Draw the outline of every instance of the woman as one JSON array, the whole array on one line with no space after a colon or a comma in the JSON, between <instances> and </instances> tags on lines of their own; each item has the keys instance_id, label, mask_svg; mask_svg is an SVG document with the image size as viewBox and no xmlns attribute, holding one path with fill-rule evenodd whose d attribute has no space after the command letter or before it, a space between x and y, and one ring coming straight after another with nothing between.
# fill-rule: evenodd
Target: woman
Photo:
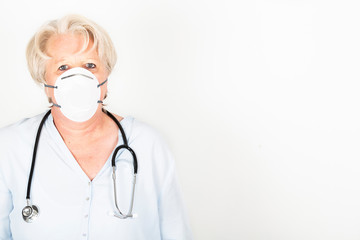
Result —
<instances>
[{"instance_id":1,"label":"woman","mask_svg":"<svg viewBox=\"0 0 360 240\"><path fill-rule=\"evenodd\" d=\"M80 239L191 239L175 174L174 161L168 149L156 132L146 125L130 117L114 116L103 109L102 102L107 92L107 80L116 62L116 54L110 38L101 27L89 20L77 15L70 15L46 24L36 33L29 43L27 50L27 59L30 72L35 81L44 84L46 94L52 104L51 111L19 122L0 130L0 239L59 239L63 240Z\"/></svg>"}]
</instances>

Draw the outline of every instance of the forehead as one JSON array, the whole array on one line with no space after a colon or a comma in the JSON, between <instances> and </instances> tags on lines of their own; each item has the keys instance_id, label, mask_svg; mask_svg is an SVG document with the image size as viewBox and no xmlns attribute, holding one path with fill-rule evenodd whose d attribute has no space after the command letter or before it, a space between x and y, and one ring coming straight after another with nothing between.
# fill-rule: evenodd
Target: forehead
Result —
<instances>
[{"instance_id":1,"label":"forehead","mask_svg":"<svg viewBox=\"0 0 360 240\"><path fill-rule=\"evenodd\" d=\"M47 42L46 47L46 53L52 58L65 58L75 56L81 56L88 57L97 58L98 56L96 49L92 49L93 41L89 40L88 46L85 46L86 42L85 37L80 34L60 34L51 36Z\"/></svg>"}]
</instances>

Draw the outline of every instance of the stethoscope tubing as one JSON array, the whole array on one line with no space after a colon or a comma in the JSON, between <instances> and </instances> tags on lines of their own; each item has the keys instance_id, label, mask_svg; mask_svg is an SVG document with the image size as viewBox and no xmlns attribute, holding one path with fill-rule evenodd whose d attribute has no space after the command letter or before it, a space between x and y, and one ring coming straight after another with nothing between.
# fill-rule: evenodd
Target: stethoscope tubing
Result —
<instances>
[{"instance_id":1,"label":"stethoscope tubing","mask_svg":"<svg viewBox=\"0 0 360 240\"><path fill-rule=\"evenodd\" d=\"M110 112L106 111L106 114L117 124L119 129L120 129L123 140L123 145L118 146L114 151L113 155L112 156L112 167L116 167L115 162L117 153L119 150L124 148L128 150L131 154L133 158L134 174L137 174L138 166L137 158L135 153L132 148L131 149L128 145L128 142L125 136L126 136L124 130L121 125L120 123Z\"/></svg>"},{"instance_id":2,"label":"stethoscope tubing","mask_svg":"<svg viewBox=\"0 0 360 240\"><path fill-rule=\"evenodd\" d=\"M30 199L31 187L34 170L35 166L37 151L38 146L41 133L43 126L46 120L50 114L51 112L51 110L49 110L44 116L39 126L37 133L34 147L33 152L31 167L28 180L27 190L26 199L28 200Z\"/></svg>"},{"instance_id":3,"label":"stethoscope tubing","mask_svg":"<svg viewBox=\"0 0 360 240\"><path fill-rule=\"evenodd\" d=\"M124 219L131 217L133 217L132 212L134 200L135 185L136 181L136 177L138 169L138 164L136 155L132 148L128 146L128 142L126 138L125 132L120 123L116 118L116 117L109 112L104 109L103 108L103 112L107 114L117 125L120 131L122 136L123 144L117 147L116 148L112 156L113 180L115 206L119 213L119 214L114 213L114 216L119 218ZM129 212L125 216L120 210L117 203L116 184L116 180L115 182L116 176L115 172L116 170L116 163L115 163L117 152L122 149L126 149L131 153L133 160L133 167L134 175L133 180L132 195ZM34 210L35 218L38 214L38 210L37 206L31 204L30 196L31 190L32 181L36 160L37 151L40 137L43 126L46 120L51 113L50 109L44 116L39 125L38 131L37 131L33 153L31 166L28 180L27 191L26 197L27 205L23 210L23 217L26 222L32 222L33 220L31 215ZM30 211L29 216L25 216L24 213L28 211Z\"/></svg>"}]
</instances>

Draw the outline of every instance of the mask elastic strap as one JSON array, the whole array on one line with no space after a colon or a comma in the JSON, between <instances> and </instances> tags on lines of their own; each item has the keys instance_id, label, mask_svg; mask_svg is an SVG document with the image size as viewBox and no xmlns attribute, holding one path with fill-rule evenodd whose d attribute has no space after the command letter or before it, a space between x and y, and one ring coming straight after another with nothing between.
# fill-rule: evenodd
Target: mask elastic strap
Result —
<instances>
[{"instance_id":1,"label":"mask elastic strap","mask_svg":"<svg viewBox=\"0 0 360 240\"><path fill-rule=\"evenodd\" d=\"M101 83L96 86L99 87L105 84L108 80L107 78L106 80Z\"/></svg>"},{"instance_id":2,"label":"mask elastic strap","mask_svg":"<svg viewBox=\"0 0 360 240\"><path fill-rule=\"evenodd\" d=\"M99 87L105 84L108 80L107 78L106 80L101 83L96 86ZM103 104L103 101L102 100L98 100L97 103Z\"/></svg>"},{"instance_id":3,"label":"mask elastic strap","mask_svg":"<svg viewBox=\"0 0 360 240\"><path fill-rule=\"evenodd\" d=\"M60 108L61 108L61 105L60 105L53 103L52 107L53 106Z\"/></svg>"},{"instance_id":4,"label":"mask elastic strap","mask_svg":"<svg viewBox=\"0 0 360 240\"><path fill-rule=\"evenodd\" d=\"M45 87L57 89L58 87L59 86L55 86L44 84Z\"/></svg>"},{"instance_id":5,"label":"mask elastic strap","mask_svg":"<svg viewBox=\"0 0 360 240\"><path fill-rule=\"evenodd\" d=\"M45 87L57 89L59 87L55 86L44 84ZM61 108L61 106L57 104L53 103L54 104L50 107L56 106L55 107Z\"/></svg>"},{"instance_id":6,"label":"mask elastic strap","mask_svg":"<svg viewBox=\"0 0 360 240\"><path fill-rule=\"evenodd\" d=\"M45 88L46 87L57 89L59 87L55 86L44 84ZM97 87L99 87L103 85L107 82L108 79L107 78L104 82L100 83ZM61 105L60 105L53 103L52 107L53 106L61 108ZM98 100L97 103L101 103L102 105L103 101L99 100Z\"/></svg>"}]
</instances>

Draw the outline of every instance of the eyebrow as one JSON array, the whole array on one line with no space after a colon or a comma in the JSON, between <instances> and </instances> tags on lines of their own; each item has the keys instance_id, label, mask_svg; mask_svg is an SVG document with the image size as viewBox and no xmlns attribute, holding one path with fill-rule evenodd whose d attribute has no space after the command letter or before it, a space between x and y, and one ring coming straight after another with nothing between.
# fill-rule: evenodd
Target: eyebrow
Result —
<instances>
[{"instance_id":1,"label":"eyebrow","mask_svg":"<svg viewBox=\"0 0 360 240\"><path fill-rule=\"evenodd\" d=\"M86 58L83 60L82 61L82 62L86 62L91 61L98 62L101 60L93 58L89 57L91 58ZM60 58L60 59L55 61L54 63L57 64L61 62L66 62L69 60L66 58Z\"/></svg>"},{"instance_id":2,"label":"eyebrow","mask_svg":"<svg viewBox=\"0 0 360 240\"><path fill-rule=\"evenodd\" d=\"M57 64L57 63L67 60L64 58L60 58L60 59L55 61L54 63Z\"/></svg>"}]
</instances>

